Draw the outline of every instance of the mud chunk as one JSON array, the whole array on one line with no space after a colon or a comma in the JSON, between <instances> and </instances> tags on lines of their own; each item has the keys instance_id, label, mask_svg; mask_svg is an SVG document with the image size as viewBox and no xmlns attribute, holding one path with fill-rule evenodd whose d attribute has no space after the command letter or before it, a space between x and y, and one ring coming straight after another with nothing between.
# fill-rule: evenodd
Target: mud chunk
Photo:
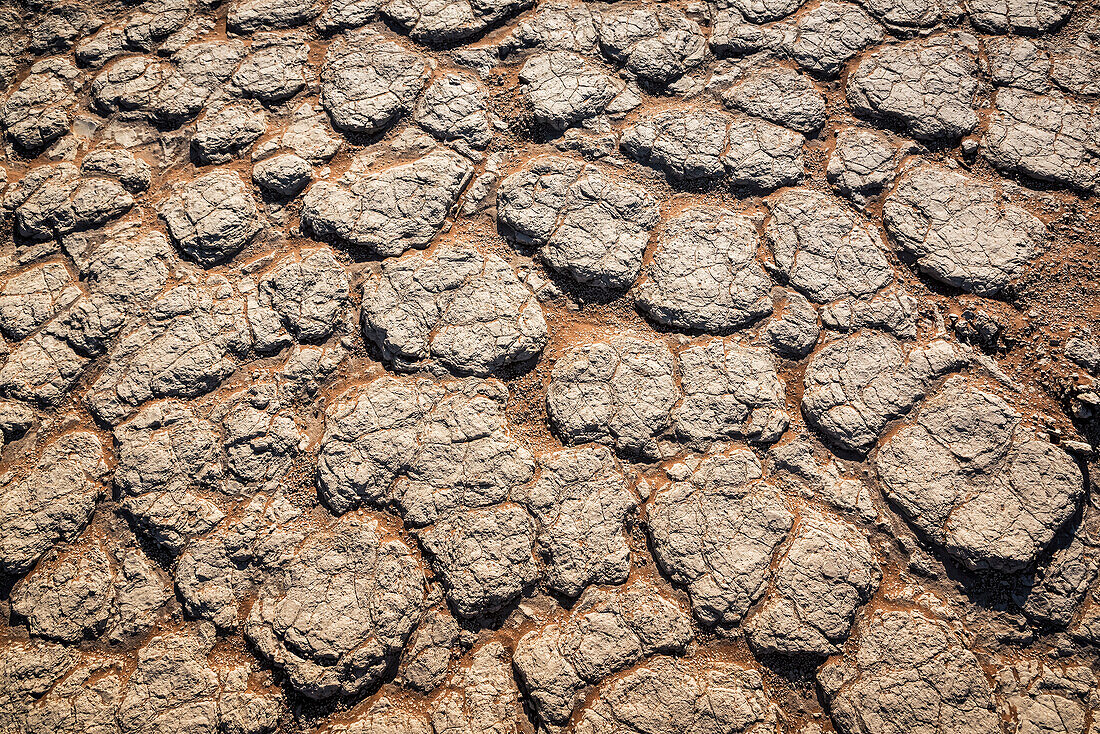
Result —
<instances>
[{"instance_id":1,"label":"mud chunk","mask_svg":"<svg viewBox=\"0 0 1100 734\"><path fill-rule=\"evenodd\" d=\"M1030 619L1054 626L1069 627L1076 617L1079 608L1083 606L1100 571L1100 523L1095 513L1086 505L1083 519L1075 530L1069 544L1056 550L1048 563L1037 569L1034 580L1016 600Z\"/></svg>"},{"instance_id":2,"label":"mud chunk","mask_svg":"<svg viewBox=\"0 0 1100 734\"><path fill-rule=\"evenodd\" d=\"M39 151L68 132L72 121L72 108L76 100L73 87L80 73L69 61L61 56L40 60L31 67L30 74L19 83L7 97L0 110L0 120L8 136L19 148L32 153Z\"/></svg>"},{"instance_id":3,"label":"mud chunk","mask_svg":"<svg viewBox=\"0 0 1100 734\"><path fill-rule=\"evenodd\" d=\"M626 89L626 84L573 53L557 51L533 56L525 62L519 74L522 89L532 107L535 122L561 131L576 123L592 119L603 113L612 101Z\"/></svg>"},{"instance_id":4,"label":"mud chunk","mask_svg":"<svg viewBox=\"0 0 1100 734\"><path fill-rule=\"evenodd\" d=\"M305 42L304 36L296 33L283 35L268 33L258 33L249 48L249 54L233 73L231 81L244 95L268 103L280 102L294 96L306 86L307 76L311 71L308 66L309 47Z\"/></svg>"},{"instance_id":5,"label":"mud chunk","mask_svg":"<svg viewBox=\"0 0 1100 734\"><path fill-rule=\"evenodd\" d=\"M77 642L83 638L103 635L115 641L144 632L153 626L157 609L169 599L171 593L164 577L141 551L135 548L114 548L87 536L82 542L53 557L49 557L12 590L11 597L13 611L27 618L31 634L67 642Z\"/></svg>"},{"instance_id":6,"label":"mud chunk","mask_svg":"<svg viewBox=\"0 0 1100 734\"><path fill-rule=\"evenodd\" d=\"M837 444L852 451L865 452L871 448L890 421L900 417L921 400L937 379L964 366L965 360L949 343L939 340L905 351L897 340L884 334L864 331L839 339L825 346L811 360L805 374L802 408L809 422Z\"/></svg>"},{"instance_id":7,"label":"mud chunk","mask_svg":"<svg viewBox=\"0 0 1100 734\"><path fill-rule=\"evenodd\" d=\"M995 92L993 113L982 143L982 153L993 165L1002 170L1021 173L1040 180L1055 182L1088 192L1100 191L1100 159L1096 151L1096 141L1100 135L1100 114L1095 103L1080 102L1057 95L1035 95L1022 90L1004 88Z\"/></svg>"},{"instance_id":8,"label":"mud chunk","mask_svg":"<svg viewBox=\"0 0 1100 734\"><path fill-rule=\"evenodd\" d=\"M79 653L64 645L38 641L22 640L7 644L0 658L0 725L5 734L26 728L26 721L34 700L43 696L70 669L78 663Z\"/></svg>"},{"instance_id":9,"label":"mud chunk","mask_svg":"<svg viewBox=\"0 0 1100 734\"><path fill-rule=\"evenodd\" d=\"M946 624L917 611L874 611L868 620L859 624L858 644L844 657L831 660L818 671L817 678L829 702L833 720L843 734L878 732L891 734L921 730L958 733L992 734L1002 731L989 683L977 658L965 647L959 634Z\"/></svg>"},{"instance_id":10,"label":"mud chunk","mask_svg":"<svg viewBox=\"0 0 1100 734\"><path fill-rule=\"evenodd\" d=\"M328 0L322 13L315 22L318 31L323 34L331 34L341 30L360 28L376 18L378 11L384 0Z\"/></svg>"},{"instance_id":11,"label":"mud chunk","mask_svg":"<svg viewBox=\"0 0 1100 734\"><path fill-rule=\"evenodd\" d=\"M0 371L0 394L42 406L56 406L63 402L75 383L87 368L88 359L79 355L67 341L47 331L42 331L25 340L10 355Z\"/></svg>"},{"instance_id":12,"label":"mud chunk","mask_svg":"<svg viewBox=\"0 0 1100 734\"><path fill-rule=\"evenodd\" d=\"M663 112L644 118L623 133L619 144L626 155L638 161L663 170L673 181L727 176L732 185L765 191L798 182L804 174L801 135L763 120L749 117L733 119L719 112L696 108L690 111L674 110Z\"/></svg>"},{"instance_id":13,"label":"mud chunk","mask_svg":"<svg viewBox=\"0 0 1100 734\"><path fill-rule=\"evenodd\" d=\"M0 288L0 329L7 338L17 340L27 337L77 299L82 293L63 263L50 262L7 277Z\"/></svg>"},{"instance_id":14,"label":"mud chunk","mask_svg":"<svg viewBox=\"0 0 1100 734\"><path fill-rule=\"evenodd\" d=\"M627 516L637 508L638 499L628 487L621 469L608 449L600 445L548 453L539 458L540 476L531 486L512 491L512 498L526 505L538 523L538 551L545 568L543 576L551 590L575 598L589 585L625 582L630 569L630 551L626 542L624 526Z\"/></svg>"},{"instance_id":15,"label":"mud chunk","mask_svg":"<svg viewBox=\"0 0 1100 734\"><path fill-rule=\"evenodd\" d=\"M809 354L817 343L821 333L821 327L817 311L807 299L797 292L775 288L772 292L774 315L760 330L761 341L773 351L779 358L797 360Z\"/></svg>"},{"instance_id":16,"label":"mud chunk","mask_svg":"<svg viewBox=\"0 0 1100 734\"><path fill-rule=\"evenodd\" d=\"M302 512L280 495L256 494L236 517L225 520L212 532L191 542L181 554L176 564L174 578L184 607L191 616L212 621L220 630L233 630L240 624L241 608L270 571L285 568L294 559L298 547L308 534L301 526Z\"/></svg>"},{"instance_id":17,"label":"mud chunk","mask_svg":"<svg viewBox=\"0 0 1100 734\"><path fill-rule=\"evenodd\" d=\"M56 544L73 540L89 520L105 490L104 482L108 472L104 447L95 435L85 432L66 433L45 446L32 468L24 476L8 478L0 489L0 572L11 575L22 575L31 569L39 559Z\"/></svg>"},{"instance_id":18,"label":"mud chunk","mask_svg":"<svg viewBox=\"0 0 1100 734\"><path fill-rule=\"evenodd\" d=\"M124 110L129 116L142 117L156 124L175 126L194 118L214 96L219 93L246 55L244 45L236 41L211 41L186 45L173 55L174 65L141 56L121 58L104 67L92 84L92 92L97 108L105 114Z\"/></svg>"},{"instance_id":19,"label":"mud chunk","mask_svg":"<svg viewBox=\"0 0 1100 734\"><path fill-rule=\"evenodd\" d=\"M966 7L971 20L975 26L984 31L994 33L1038 33L1050 30L1061 24L1074 9L1075 4L1067 0L967 0Z\"/></svg>"},{"instance_id":20,"label":"mud chunk","mask_svg":"<svg viewBox=\"0 0 1100 734\"><path fill-rule=\"evenodd\" d=\"M706 57L706 41L698 25L677 9L662 5L612 6L595 17L601 52L617 63L622 64L627 72L646 82L659 86L674 81L703 62Z\"/></svg>"},{"instance_id":21,"label":"mud chunk","mask_svg":"<svg viewBox=\"0 0 1100 734\"><path fill-rule=\"evenodd\" d=\"M160 545L173 552L179 552L189 539L212 529L224 516L218 506L202 495L202 490L215 487L223 475L218 439L210 422L199 419L188 409L165 401L150 405L128 421L115 428L115 438L119 448L115 482L121 494L123 509L134 518L143 532Z\"/></svg>"},{"instance_id":22,"label":"mud chunk","mask_svg":"<svg viewBox=\"0 0 1100 734\"><path fill-rule=\"evenodd\" d=\"M248 690L248 670L244 668L213 668L208 656L215 641L207 629L199 628L155 637L138 651L136 667L127 680L126 688L118 707L118 723L123 734L143 734L148 731L189 732L196 734L214 734L218 732L242 732L241 724L245 724L244 733L261 734L273 731L278 713L276 696L261 689L257 691ZM242 715L249 717L242 722Z\"/></svg>"},{"instance_id":23,"label":"mud chunk","mask_svg":"<svg viewBox=\"0 0 1100 734\"><path fill-rule=\"evenodd\" d=\"M720 661L706 662L661 656L601 686L594 700L581 713L571 731L577 734L610 734L623 731L643 731L653 734L676 734L680 732L726 732L730 734L776 734L782 730L780 709L769 699L759 672L735 663Z\"/></svg>"},{"instance_id":24,"label":"mud chunk","mask_svg":"<svg viewBox=\"0 0 1100 734\"><path fill-rule=\"evenodd\" d=\"M978 124L974 98L978 88L977 44L973 37L962 34L952 34L885 47L868 54L847 80L847 99L857 113L896 122L904 126L914 137L922 139L956 139L971 132Z\"/></svg>"},{"instance_id":25,"label":"mud chunk","mask_svg":"<svg viewBox=\"0 0 1100 734\"><path fill-rule=\"evenodd\" d=\"M729 117L719 112L695 107L654 114L627 128L622 135L620 146L627 156L662 170L673 180L686 180L721 177L725 171L722 155L727 149Z\"/></svg>"},{"instance_id":26,"label":"mud chunk","mask_svg":"<svg viewBox=\"0 0 1100 734\"><path fill-rule=\"evenodd\" d=\"M1003 667L995 675L997 690L1002 702L1000 706L1002 714L1021 731L1045 730L1068 734L1086 731L1085 722L1094 700L1093 692L1097 689L1097 677L1087 666L1077 665L1060 666L1039 660L1025 658L1017 661L1002 660Z\"/></svg>"},{"instance_id":27,"label":"mud chunk","mask_svg":"<svg viewBox=\"0 0 1100 734\"><path fill-rule=\"evenodd\" d=\"M436 706L430 717L435 734L479 734L486 732L506 734L517 730L517 724L525 715L521 705L519 693L511 673L507 650L501 642L494 640L480 646L470 654L468 663L450 678L445 689L435 701Z\"/></svg>"},{"instance_id":28,"label":"mud chunk","mask_svg":"<svg viewBox=\"0 0 1100 734\"><path fill-rule=\"evenodd\" d=\"M771 281L756 258L759 240L755 222L750 218L725 209L694 207L666 222L650 261L645 267L635 290L635 299L640 308L654 321L677 328L725 334L771 313Z\"/></svg>"},{"instance_id":29,"label":"mud chunk","mask_svg":"<svg viewBox=\"0 0 1100 734\"><path fill-rule=\"evenodd\" d=\"M1020 277L1046 241L1046 228L1042 222L1022 208L1006 203L1005 198L996 188L958 172L947 170L931 165L924 165L907 173L887 199L882 213L886 230L903 250L916 256L919 269L942 282L984 296L996 295L1006 290Z\"/></svg>"},{"instance_id":30,"label":"mud chunk","mask_svg":"<svg viewBox=\"0 0 1100 734\"><path fill-rule=\"evenodd\" d=\"M1030 567L1072 514L1083 491L1081 474L1075 463L1063 450L1028 435L1017 413L995 395L969 387L959 378L948 382L940 393L923 407L919 415L885 443L874 460L888 497L899 506L906 517L952 556L971 569L1013 572Z\"/></svg>"},{"instance_id":31,"label":"mud chunk","mask_svg":"<svg viewBox=\"0 0 1100 734\"><path fill-rule=\"evenodd\" d=\"M293 197L305 187L313 178L313 169L309 162L293 153L285 153L261 160L254 165L252 171L252 179L259 187L272 194L284 197Z\"/></svg>"},{"instance_id":32,"label":"mud chunk","mask_svg":"<svg viewBox=\"0 0 1100 734\"><path fill-rule=\"evenodd\" d=\"M795 12L804 4L805 0L725 0L716 4L719 10L726 11L736 11L745 19L755 24L761 24L779 20Z\"/></svg>"},{"instance_id":33,"label":"mud chunk","mask_svg":"<svg viewBox=\"0 0 1100 734\"><path fill-rule=\"evenodd\" d=\"M219 264L231 258L247 244L259 230L257 208L244 182L237 173L226 170L218 170L190 181L168 199L158 212L165 222L174 245L187 255L207 267Z\"/></svg>"},{"instance_id":34,"label":"mud chunk","mask_svg":"<svg viewBox=\"0 0 1100 734\"><path fill-rule=\"evenodd\" d=\"M448 74L434 81L427 89L416 107L415 120L423 128L440 140L446 142L461 141L476 149L485 149L492 139L491 123L482 89L473 78L459 74Z\"/></svg>"},{"instance_id":35,"label":"mud chunk","mask_svg":"<svg viewBox=\"0 0 1100 734\"><path fill-rule=\"evenodd\" d=\"M234 33L249 34L259 31L288 28L301 25L310 21L321 12L320 0L234 0L229 9L227 19L227 28Z\"/></svg>"},{"instance_id":36,"label":"mud chunk","mask_svg":"<svg viewBox=\"0 0 1100 734\"><path fill-rule=\"evenodd\" d=\"M306 437L297 425L290 405L285 403L274 382L261 382L252 385L243 391L227 396L223 421L226 464L230 472L244 482L266 482L284 477Z\"/></svg>"},{"instance_id":37,"label":"mud chunk","mask_svg":"<svg viewBox=\"0 0 1100 734\"><path fill-rule=\"evenodd\" d=\"M329 248L307 249L283 258L261 277L258 284L258 300L261 307L271 308L279 314L285 327L300 341L317 341L328 337L335 327L349 296L349 276Z\"/></svg>"},{"instance_id":38,"label":"mud chunk","mask_svg":"<svg viewBox=\"0 0 1100 734\"><path fill-rule=\"evenodd\" d=\"M743 118L733 120L728 130L729 144L722 160L730 183L735 186L744 187L757 191L768 191L797 183L806 175L802 154L803 137L797 133L766 121L753 118Z\"/></svg>"},{"instance_id":39,"label":"mud chunk","mask_svg":"<svg viewBox=\"0 0 1100 734\"><path fill-rule=\"evenodd\" d=\"M459 617L472 618L497 612L515 601L537 581L538 573L532 550L535 539L534 524L528 514L518 505L504 504L455 514L419 532L418 537L429 558L431 565L441 582L454 613Z\"/></svg>"},{"instance_id":40,"label":"mud chunk","mask_svg":"<svg viewBox=\"0 0 1100 734\"><path fill-rule=\"evenodd\" d=\"M116 178L128 192L135 193L147 190L152 180L152 171L149 164L125 150L99 148L88 153L81 161L80 170L84 176L105 176Z\"/></svg>"},{"instance_id":41,"label":"mud chunk","mask_svg":"<svg viewBox=\"0 0 1100 734\"><path fill-rule=\"evenodd\" d=\"M823 307L821 311L822 324L830 330L851 333L867 328L890 332L901 339L914 339L917 335L917 327L916 318L918 306L917 300L903 289L895 286L883 290L869 298L862 299L848 298L833 302Z\"/></svg>"},{"instance_id":42,"label":"mud chunk","mask_svg":"<svg viewBox=\"0 0 1100 734\"><path fill-rule=\"evenodd\" d=\"M502 181L498 189L497 210L498 221L506 226L515 240L540 246L540 256L550 267L567 275L580 283L607 290L628 288L638 275L650 232L660 218L656 199L640 188L611 181L598 168L557 157L542 157Z\"/></svg>"},{"instance_id":43,"label":"mud chunk","mask_svg":"<svg viewBox=\"0 0 1100 734\"><path fill-rule=\"evenodd\" d=\"M168 280L170 267L176 262L165 235L153 230L141 236L122 230L82 258L81 276L89 291L87 296L78 300L48 327L48 331L62 338L81 355L91 357L106 353L127 322L143 314Z\"/></svg>"},{"instance_id":44,"label":"mud chunk","mask_svg":"<svg viewBox=\"0 0 1100 734\"><path fill-rule=\"evenodd\" d=\"M316 234L323 237L334 237L339 243L354 247L362 247L382 256L397 256L409 249L426 247L444 226L463 189L474 173L468 159L441 148L410 163L402 164L364 175L349 173L338 182L321 181L310 187L303 200L302 221Z\"/></svg>"},{"instance_id":45,"label":"mud chunk","mask_svg":"<svg viewBox=\"0 0 1100 734\"><path fill-rule=\"evenodd\" d=\"M380 8L383 14L405 29L413 40L425 43L450 43L471 37L533 5L532 0L461 0L444 3L437 0L390 0Z\"/></svg>"},{"instance_id":46,"label":"mud chunk","mask_svg":"<svg viewBox=\"0 0 1100 734\"><path fill-rule=\"evenodd\" d=\"M770 566L773 553L791 529L794 517L788 509L778 489L762 481L762 471L758 461L748 449L735 448L725 453L704 458L691 473L658 489L649 508L649 534L656 560L672 581L687 588L695 615L703 624L729 626L738 625L751 605L763 596L772 573Z\"/></svg>"},{"instance_id":47,"label":"mud chunk","mask_svg":"<svg viewBox=\"0 0 1100 734\"><path fill-rule=\"evenodd\" d=\"M122 696L125 682L118 663L107 658L87 655L74 664L56 670L60 680L39 698L31 702L20 723L19 731L29 734L78 734L89 732L114 734L120 730L116 719L117 707Z\"/></svg>"},{"instance_id":48,"label":"mud chunk","mask_svg":"<svg viewBox=\"0 0 1100 734\"><path fill-rule=\"evenodd\" d=\"M763 66L760 70L749 71L744 78L735 82L721 93L721 98L726 106L783 126L807 135L815 134L824 124L826 119L825 99L808 77L788 68Z\"/></svg>"},{"instance_id":49,"label":"mud chunk","mask_svg":"<svg viewBox=\"0 0 1100 734\"><path fill-rule=\"evenodd\" d=\"M896 34L906 36L918 34L941 25L952 25L957 23L964 12L963 3L958 0L863 0L866 9Z\"/></svg>"},{"instance_id":50,"label":"mud chunk","mask_svg":"<svg viewBox=\"0 0 1100 734\"><path fill-rule=\"evenodd\" d=\"M740 345L730 338L721 339L715 338L691 347L679 354L683 398L672 413L674 427L678 436L691 443L705 447L712 442L736 438L763 443L773 443L786 431L790 418L786 408L784 387L778 376L774 357L763 348Z\"/></svg>"},{"instance_id":51,"label":"mud chunk","mask_svg":"<svg viewBox=\"0 0 1100 734\"><path fill-rule=\"evenodd\" d=\"M566 444L578 444L592 441L612 446L619 454L657 457L656 437L671 425L670 413L678 397L674 376L674 356L665 345L625 336L615 336L605 342L597 342L575 348L556 362L547 392L548 411L552 425Z\"/></svg>"},{"instance_id":52,"label":"mud chunk","mask_svg":"<svg viewBox=\"0 0 1100 734\"><path fill-rule=\"evenodd\" d=\"M840 645L848 635L856 610L874 594L882 577L874 553L865 536L852 524L807 511L791 534L791 541L775 570L770 591L759 611L747 623L749 638L755 649L769 653L829 655L840 651Z\"/></svg>"},{"instance_id":53,"label":"mud chunk","mask_svg":"<svg viewBox=\"0 0 1100 734\"><path fill-rule=\"evenodd\" d=\"M416 690L427 692L435 689L442 683L452 659L453 651L458 646L460 630L458 624L447 609L443 607L428 612L420 622L409 643L402 660L401 675L404 682Z\"/></svg>"},{"instance_id":54,"label":"mud chunk","mask_svg":"<svg viewBox=\"0 0 1100 734\"><path fill-rule=\"evenodd\" d=\"M335 400L328 410L318 467L318 492L330 509L341 514L362 504L381 507L397 504L409 524L425 526L453 512L500 503L512 488L528 482L534 476L534 457L513 438L503 413L509 391L496 380L436 381L385 376L352 390Z\"/></svg>"},{"instance_id":55,"label":"mud chunk","mask_svg":"<svg viewBox=\"0 0 1100 734\"><path fill-rule=\"evenodd\" d=\"M366 512L347 515L307 539L288 566L265 582L243 628L246 636L266 658L285 670L291 686L298 692L313 699L352 694L376 681L405 643L424 606L426 597L426 582L415 552Z\"/></svg>"},{"instance_id":56,"label":"mud chunk","mask_svg":"<svg viewBox=\"0 0 1100 734\"><path fill-rule=\"evenodd\" d=\"M334 133L325 114L308 103L303 103L294 110L290 123L273 136L263 139L254 146L252 156L254 161L271 155L282 149L288 149L315 166L330 160L341 147L343 140L340 136Z\"/></svg>"},{"instance_id":57,"label":"mud chunk","mask_svg":"<svg viewBox=\"0 0 1100 734\"><path fill-rule=\"evenodd\" d=\"M379 274L370 276L364 285L362 320L365 338L379 346L383 359L406 368L435 360L459 374L487 375L501 366L527 360L538 354L547 341L546 325L541 307L529 289L520 283L511 267L495 255L485 255L474 249L442 246L429 257L417 255L386 261Z\"/></svg>"},{"instance_id":58,"label":"mud chunk","mask_svg":"<svg viewBox=\"0 0 1100 734\"><path fill-rule=\"evenodd\" d=\"M743 55L767 50L787 54L804 69L827 78L838 76L845 62L861 53L864 49L880 44L885 36L882 26L863 9L852 3L827 1L790 20L763 27L745 21L738 11L717 12L710 43L717 54Z\"/></svg>"},{"instance_id":59,"label":"mud chunk","mask_svg":"<svg viewBox=\"0 0 1100 734\"><path fill-rule=\"evenodd\" d=\"M76 232L99 227L129 211L134 203L133 197L116 181L106 178L82 176L77 168L68 162L38 166L31 169L18 181L6 189L3 203L5 209L14 211L15 230L21 237L39 241L60 238Z\"/></svg>"},{"instance_id":60,"label":"mud chunk","mask_svg":"<svg viewBox=\"0 0 1100 734\"><path fill-rule=\"evenodd\" d=\"M90 409L101 420L116 423L146 402L158 398L198 396L214 389L237 368L235 356L245 351L252 340L242 301L220 276L213 276L200 286L180 285L168 291L154 301L150 309L148 321L124 333L113 353L109 363L84 398Z\"/></svg>"},{"instance_id":61,"label":"mud chunk","mask_svg":"<svg viewBox=\"0 0 1100 734\"><path fill-rule=\"evenodd\" d=\"M215 111L208 112L198 120L191 143L192 148L201 162L207 164L224 164L239 156L266 131L265 115L261 109L251 108L245 105L228 105Z\"/></svg>"},{"instance_id":62,"label":"mud chunk","mask_svg":"<svg viewBox=\"0 0 1100 734\"><path fill-rule=\"evenodd\" d=\"M692 635L688 615L680 606L660 592L650 582L638 581L624 587L613 589L593 588L586 592L565 618L525 634L517 643L513 664L540 717L551 724L561 724L568 721L585 688L637 663L650 655L683 653Z\"/></svg>"},{"instance_id":63,"label":"mud chunk","mask_svg":"<svg viewBox=\"0 0 1100 734\"><path fill-rule=\"evenodd\" d=\"M397 117L409 113L426 82L429 70L425 59L370 31L364 31L340 36L328 49L321 70L321 102L336 127L346 131L372 134L387 129Z\"/></svg>"},{"instance_id":64,"label":"mud chunk","mask_svg":"<svg viewBox=\"0 0 1100 734\"><path fill-rule=\"evenodd\" d=\"M835 149L829 159L826 175L829 182L835 189L861 207L865 206L868 200L880 194L893 183L902 153L885 135L877 131L863 128L845 128L837 132Z\"/></svg>"},{"instance_id":65,"label":"mud chunk","mask_svg":"<svg viewBox=\"0 0 1100 734\"><path fill-rule=\"evenodd\" d=\"M763 231L776 266L786 276L790 284L815 302L824 303L842 298L868 296L891 282L894 276L892 268L886 258L877 232L826 195L806 189L791 189L770 202L770 218Z\"/></svg>"}]
</instances>

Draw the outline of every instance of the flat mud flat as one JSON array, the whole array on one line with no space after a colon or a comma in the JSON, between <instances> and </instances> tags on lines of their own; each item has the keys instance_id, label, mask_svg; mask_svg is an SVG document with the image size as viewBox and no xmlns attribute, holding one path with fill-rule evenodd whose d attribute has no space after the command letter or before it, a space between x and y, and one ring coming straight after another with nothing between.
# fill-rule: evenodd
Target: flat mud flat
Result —
<instances>
[{"instance_id":1,"label":"flat mud flat","mask_svg":"<svg viewBox=\"0 0 1100 734\"><path fill-rule=\"evenodd\" d=\"M1100 2L1085 0L11 0L0 5L0 734L1100 734L1100 175Z\"/></svg>"}]
</instances>

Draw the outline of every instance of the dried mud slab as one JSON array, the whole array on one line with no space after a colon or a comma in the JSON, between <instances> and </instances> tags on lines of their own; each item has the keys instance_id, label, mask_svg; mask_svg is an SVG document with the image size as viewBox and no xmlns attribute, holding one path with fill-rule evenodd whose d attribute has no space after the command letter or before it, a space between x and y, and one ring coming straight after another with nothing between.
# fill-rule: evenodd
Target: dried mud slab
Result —
<instances>
[{"instance_id":1,"label":"dried mud slab","mask_svg":"<svg viewBox=\"0 0 1100 734\"><path fill-rule=\"evenodd\" d=\"M1100 265L1100 8L1094 0L32 0L0 6L0 734L1100 734Z\"/></svg>"}]
</instances>

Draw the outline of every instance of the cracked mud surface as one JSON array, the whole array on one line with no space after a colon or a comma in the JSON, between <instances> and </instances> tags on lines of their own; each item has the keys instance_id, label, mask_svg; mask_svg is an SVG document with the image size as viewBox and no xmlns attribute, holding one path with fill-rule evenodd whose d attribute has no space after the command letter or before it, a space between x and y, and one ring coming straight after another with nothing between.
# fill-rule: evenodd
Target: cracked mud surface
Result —
<instances>
[{"instance_id":1,"label":"cracked mud surface","mask_svg":"<svg viewBox=\"0 0 1100 734\"><path fill-rule=\"evenodd\" d=\"M0 734L1100 734L1100 257L1100 3L1081 0L9 0L0 18Z\"/></svg>"}]
</instances>

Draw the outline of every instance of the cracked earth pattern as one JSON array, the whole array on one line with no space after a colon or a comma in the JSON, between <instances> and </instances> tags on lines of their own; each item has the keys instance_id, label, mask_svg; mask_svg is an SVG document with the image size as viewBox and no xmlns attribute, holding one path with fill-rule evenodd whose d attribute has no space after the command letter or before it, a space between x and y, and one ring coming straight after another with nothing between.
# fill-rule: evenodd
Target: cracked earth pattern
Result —
<instances>
[{"instance_id":1,"label":"cracked earth pattern","mask_svg":"<svg viewBox=\"0 0 1100 734\"><path fill-rule=\"evenodd\" d=\"M1100 1L1068 0L0 0L0 734L1100 734L1100 199Z\"/></svg>"}]
</instances>

